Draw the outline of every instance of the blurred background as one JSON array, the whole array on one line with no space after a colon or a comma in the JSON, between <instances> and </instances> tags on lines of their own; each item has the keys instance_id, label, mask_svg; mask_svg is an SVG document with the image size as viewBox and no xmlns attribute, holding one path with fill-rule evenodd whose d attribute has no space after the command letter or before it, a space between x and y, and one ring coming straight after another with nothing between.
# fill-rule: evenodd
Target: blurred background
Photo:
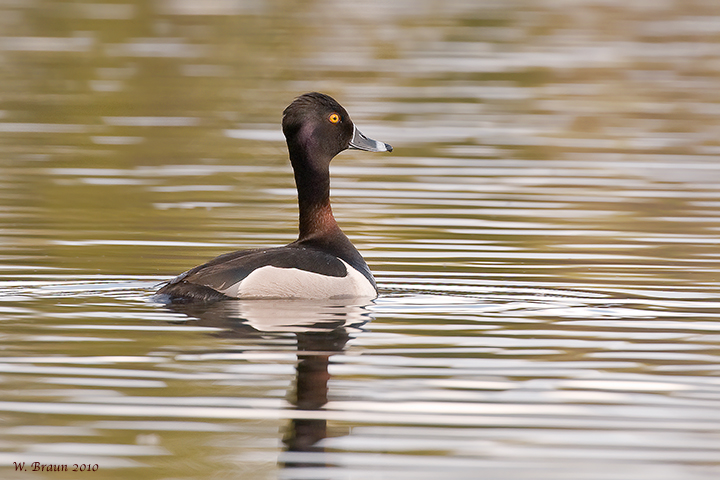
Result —
<instances>
[{"instance_id":1,"label":"blurred background","mask_svg":"<svg viewBox=\"0 0 720 480\"><path fill-rule=\"evenodd\" d=\"M395 1L173 0L112 1L0 0L0 455L2 478L40 478L45 474L16 471L13 462L98 463L94 477L179 478L437 478L499 478L696 480L720 476L720 289L720 4L715 0L399 0ZM298 94L318 90L336 97L366 136L394 145L392 154L345 151L331 165L335 217L374 270L381 292L363 326L322 340L245 324L237 331L238 313L170 312L151 302L156 284L216 255L236 249L288 243L296 238L296 195L280 124L282 111ZM306 359L318 357L325 380L300 381ZM295 441L309 420L320 420L309 448ZM315 401L299 401L298 385L314 385ZM291 323L298 310L268 309Z\"/></svg>"},{"instance_id":2,"label":"blurred background","mask_svg":"<svg viewBox=\"0 0 720 480\"><path fill-rule=\"evenodd\" d=\"M3 3L0 24L1 120L0 129L4 236L25 263L95 270L107 273L170 275L233 244L263 245L290 241L296 233L293 184L279 127L282 109L298 94L315 90L335 95L366 134L397 146L392 157L347 152L335 162L336 210L351 238L392 241L410 236L439 241L438 227L493 227L509 218L530 229L539 216L551 216L547 229L563 229L570 223L592 239L589 249L578 245L573 251L596 252L611 230L633 230L642 222L644 232L668 237L696 229L685 217L700 208L703 226L712 227L717 204L711 202L719 176L716 157L720 149L718 88L720 19L715 1L490 1L306 2L211 0L200 2L168 0L117 3L33 0ZM565 251L566 237L518 235L509 223L507 242L523 248ZM447 202L419 206L393 197L425 182L436 196L453 189L453 212ZM481 193L489 200L498 191L550 201L506 210L502 203L470 204ZM194 250L167 248L167 240L205 242L215 239L224 245ZM694 193L655 193L656 189L676 190L687 182Z\"/></svg>"}]
</instances>

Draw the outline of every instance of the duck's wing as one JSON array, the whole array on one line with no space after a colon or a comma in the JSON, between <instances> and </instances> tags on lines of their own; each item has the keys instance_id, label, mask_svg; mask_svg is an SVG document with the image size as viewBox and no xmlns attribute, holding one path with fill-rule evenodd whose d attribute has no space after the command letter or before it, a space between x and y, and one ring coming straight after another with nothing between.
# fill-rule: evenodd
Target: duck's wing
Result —
<instances>
[{"instance_id":1,"label":"duck's wing","mask_svg":"<svg viewBox=\"0 0 720 480\"><path fill-rule=\"evenodd\" d=\"M291 269L298 271L321 275L325 277L346 277L348 273L347 264L335 256L315 249L297 246L285 246L276 248L239 251L222 255L204 264L187 271L169 282L160 289L156 294L169 296L171 300L200 301L210 301L226 298L238 297L243 281L251 274L265 267L274 267L274 269ZM287 270L278 270L278 275L287 275L291 273ZM265 272L274 270L265 268Z\"/></svg>"}]
</instances>

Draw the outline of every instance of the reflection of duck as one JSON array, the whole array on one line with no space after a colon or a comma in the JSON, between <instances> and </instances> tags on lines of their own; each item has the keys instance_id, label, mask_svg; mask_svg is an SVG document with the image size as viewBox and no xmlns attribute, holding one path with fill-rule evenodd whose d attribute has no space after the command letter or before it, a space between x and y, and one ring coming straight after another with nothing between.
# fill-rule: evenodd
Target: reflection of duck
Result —
<instances>
[{"instance_id":1,"label":"reflection of duck","mask_svg":"<svg viewBox=\"0 0 720 480\"><path fill-rule=\"evenodd\" d=\"M346 327L331 331L298 333L297 337L298 343L298 358L294 404L298 410L314 411L322 408L328 402L328 383L330 376L328 369L330 356L343 350L349 337ZM320 452L324 449L317 443L328 436L326 419L294 418L284 436L284 441L288 452ZM306 461L302 458L295 458L284 453L285 459L281 457L285 468L296 468L306 466L317 466L317 459L311 458Z\"/></svg>"},{"instance_id":2,"label":"reflection of duck","mask_svg":"<svg viewBox=\"0 0 720 480\"><path fill-rule=\"evenodd\" d=\"M157 294L167 295L170 300L214 300L222 298L303 298L376 297L377 290L373 276L361 255L340 229L333 216L329 199L329 163L337 154L348 148L379 152L392 151L392 146L367 138L357 130L345 109L331 97L318 93L309 93L299 97L285 109L282 122L297 187L299 208L299 238L291 244L281 247L234 252L222 255L175 278L161 288Z\"/></svg>"},{"instance_id":3,"label":"reflection of duck","mask_svg":"<svg viewBox=\"0 0 720 480\"><path fill-rule=\"evenodd\" d=\"M176 313L182 313L198 319L192 323L200 326L221 328L223 337L250 338L261 334L265 343L271 334L280 334L282 339L287 339L287 332L291 332L297 337L297 358L295 391L289 395L290 402L294 404L297 410L310 411L320 410L328 401L329 362L331 356L343 351L354 329L358 329L372 317L363 304L346 304L339 300L310 301L296 300L255 300L226 300L209 304L199 303L171 304L167 307ZM327 421L322 418L292 418L283 438L287 450L280 458L285 468L296 468L306 466L318 466L317 459L305 456L301 452L320 452L324 450L317 443L327 437ZM286 343L282 341L282 348L286 349Z\"/></svg>"},{"instance_id":4,"label":"reflection of duck","mask_svg":"<svg viewBox=\"0 0 720 480\"><path fill-rule=\"evenodd\" d=\"M255 333L287 333L329 332L341 328L359 328L370 320L370 314L366 308L368 302L352 303L347 300L338 299L320 300L294 299L228 299L208 304L202 303L172 303L168 305L169 309L198 319L196 324L223 329L225 336L236 337L246 336Z\"/></svg>"}]
</instances>

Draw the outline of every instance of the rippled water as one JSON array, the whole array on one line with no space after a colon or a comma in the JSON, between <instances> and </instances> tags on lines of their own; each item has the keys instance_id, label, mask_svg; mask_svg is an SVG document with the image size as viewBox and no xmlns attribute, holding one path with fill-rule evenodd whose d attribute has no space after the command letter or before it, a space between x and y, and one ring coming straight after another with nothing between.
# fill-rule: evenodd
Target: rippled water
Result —
<instances>
[{"instance_id":1,"label":"rippled water","mask_svg":"<svg viewBox=\"0 0 720 480\"><path fill-rule=\"evenodd\" d=\"M189 479L609 479L702 480L720 477L720 96L720 6L714 1L407 1L393 2L187 1L63 2L31 0L0 2L0 477L18 479L82 475L34 472L42 465L87 471L92 478ZM374 270L382 295L370 305L245 301L173 310L153 302L157 284L213 256L230 250L288 243L296 237L295 192L279 125L281 111L295 95L311 90L327 91L344 104L365 134L395 146L393 154L342 153L332 165L335 216Z\"/></svg>"}]
</instances>

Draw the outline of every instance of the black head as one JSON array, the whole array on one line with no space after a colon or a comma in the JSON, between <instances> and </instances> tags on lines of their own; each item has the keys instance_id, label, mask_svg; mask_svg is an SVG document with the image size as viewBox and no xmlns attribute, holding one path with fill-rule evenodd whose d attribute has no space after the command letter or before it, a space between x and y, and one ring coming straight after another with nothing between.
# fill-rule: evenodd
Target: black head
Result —
<instances>
[{"instance_id":1,"label":"black head","mask_svg":"<svg viewBox=\"0 0 720 480\"><path fill-rule=\"evenodd\" d=\"M369 139L360 133L355 127L346 110L336 101L331 97L321 93L313 92L298 96L284 111L282 123L283 130L292 158L301 152L305 161L318 162L326 164L336 155L347 148L356 148L371 151L391 151L392 147L386 144Z\"/></svg>"}]
</instances>

